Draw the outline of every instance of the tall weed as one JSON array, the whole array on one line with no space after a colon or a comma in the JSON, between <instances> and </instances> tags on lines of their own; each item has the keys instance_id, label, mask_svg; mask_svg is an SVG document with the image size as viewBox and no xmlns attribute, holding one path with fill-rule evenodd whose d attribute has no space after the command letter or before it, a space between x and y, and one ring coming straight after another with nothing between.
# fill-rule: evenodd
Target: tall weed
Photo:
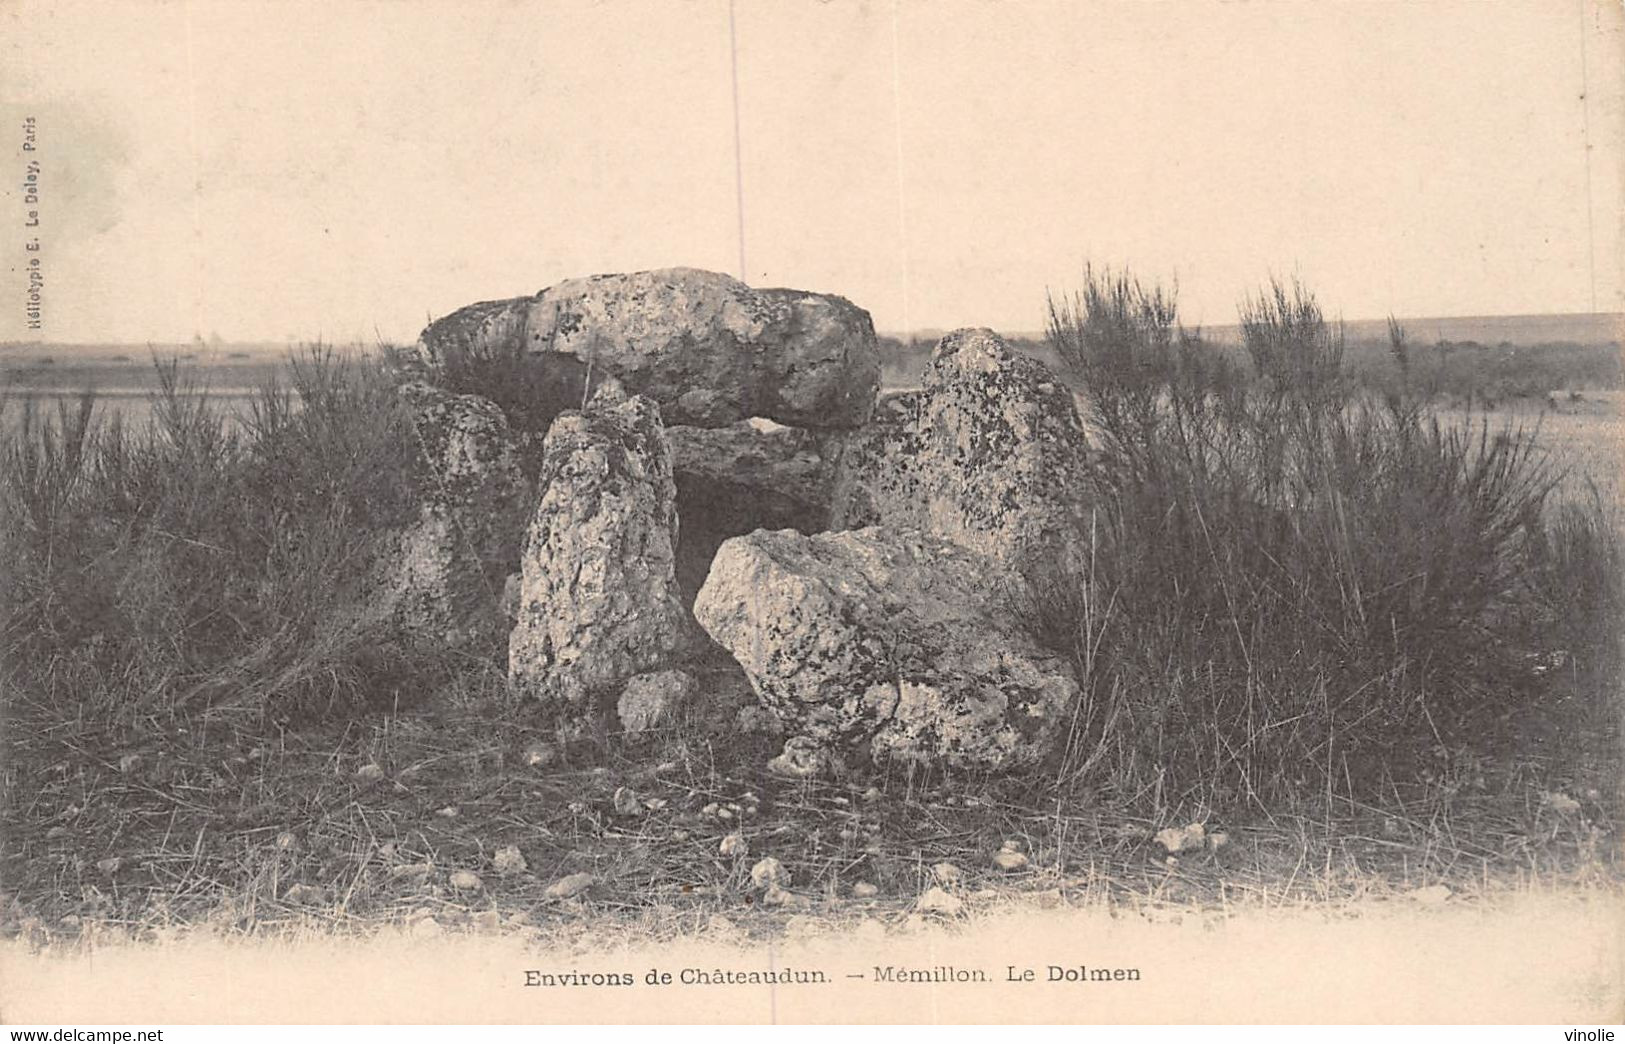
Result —
<instances>
[{"instance_id":1,"label":"tall weed","mask_svg":"<svg viewBox=\"0 0 1625 1044\"><path fill-rule=\"evenodd\" d=\"M1410 388L1401 385L1379 400L1342 373L1342 336L1304 286L1275 283L1240 308L1250 375L1177 325L1175 296L1122 274L1088 269L1080 293L1050 306L1049 345L1076 372L1097 444L1093 569L1080 584L1047 592L1046 630L1071 637L1085 691L1062 772L1163 803L1273 802L1306 789L1364 792L1391 785L1411 752L1471 731L1484 710L1525 691L1508 683L1541 638L1520 625L1531 608L1530 567L1540 554L1582 557L1594 571L1606 565L1572 526L1556 545L1543 510L1557 476L1537 450L1533 431L1441 424ZM1396 324L1393 351L1406 350Z\"/></svg>"}]
</instances>

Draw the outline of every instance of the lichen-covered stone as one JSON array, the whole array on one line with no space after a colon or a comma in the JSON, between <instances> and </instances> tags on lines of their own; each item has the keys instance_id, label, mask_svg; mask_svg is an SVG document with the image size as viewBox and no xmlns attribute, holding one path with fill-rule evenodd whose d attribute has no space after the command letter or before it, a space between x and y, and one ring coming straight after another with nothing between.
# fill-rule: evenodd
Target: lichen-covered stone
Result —
<instances>
[{"instance_id":1,"label":"lichen-covered stone","mask_svg":"<svg viewBox=\"0 0 1625 1044\"><path fill-rule=\"evenodd\" d=\"M585 412L568 412L556 419L545 440L539 496L523 553L518 617L509 642L509 676L516 689L591 715L597 711L596 696L611 694L629 677L669 666L688 655L700 639L678 595L674 574L677 521L670 455L655 402L639 396L629 397L612 381L599 390Z\"/></svg>"},{"instance_id":2,"label":"lichen-covered stone","mask_svg":"<svg viewBox=\"0 0 1625 1044\"><path fill-rule=\"evenodd\" d=\"M693 608L702 626L739 661L763 705L775 712L791 733L837 751L854 750L876 758L941 763L956 767L1001 770L1032 764L1046 754L1079 690L1064 659L1041 648L1010 613L999 572L985 558L962 547L924 534L877 528L807 536L791 531L761 531L724 542Z\"/></svg>"},{"instance_id":3,"label":"lichen-covered stone","mask_svg":"<svg viewBox=\"0 0 1625 1044\"><path fill-rule=\"evenodd\" d=\"M410 412L424 463L419 493L419 519L399 535L386 566L384 601L399 627L413 636L455 644L478 635L495 634L503 621L500 604L504 576L516 567L529 509L529 488L518 466L514 439L499 408L479 396L452 394L418 382L405 385L399 391Z\"/></svg>"},{"instance_id":4,"label":"lichen-covered stone","mask_svg":"<svg viewBox=\"0 0 1625 1044\"><path fill-rule=\"evenodd\" d=\"M1075 572L1084 559L1091 501L1086 436L1070 391L1044 364L1014 352L991 330L969 329L949 333L936 347L919 391L901 393L882 400L869 426L847 436L834 482L831 528L855 528L876 524L921 530L978 551L1008 569L1027 576Z\"/></svg>"},{"instance_id":5,"label":"lichen-covered stone","mask_svg":"<svg viewBox=\"0 0 1625 1044\"><path fill-rule=\"evenodd\" d=\"M670 669L637 675L628 680L617 702L617 714L622 730L628 733L638 733L672 725L683 707L693 700L698 690L698 684L693 676L682 670Z\"/></svg>"},{"instance_id":6,"label":"lichen-covered stone","mask_svg":"<svg viewBox=\"0 0 1625 1044\"><path fill-rule=\"evenodd\" d=\"M416 349L430 371L439 370L458 352L485 358L527 357L556 377L561 394L581 395L586 382L606 374L659 403L666 423L715 427L758 416L787 424L818 428L856 427L868 419L879 382L879 355L869 313L838 297L785 289L753 289L728 276L686 267L570 280L543 290L533 297L473 304L433 323L423 331Z\"/></svg>"}]
</instances>

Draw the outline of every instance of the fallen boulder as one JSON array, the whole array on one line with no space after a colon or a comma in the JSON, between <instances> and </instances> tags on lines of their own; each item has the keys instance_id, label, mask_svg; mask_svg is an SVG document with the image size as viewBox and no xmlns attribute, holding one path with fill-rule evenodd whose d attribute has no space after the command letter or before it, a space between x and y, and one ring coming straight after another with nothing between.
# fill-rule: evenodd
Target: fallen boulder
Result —
<instances>
[{"instance_id":1,"label":"fallen boulder","mask_svg":"<svg viewBox=\"0 0 1625 1044\"><path fill-rule=\"evenodd\" d=\"M791 531L760 531L724 542L693 608L701 626L742 665L760 701L783 721L802 755L809 741L835 751L854 750L878 760L895 759L995 771L1030 765L1045 756L1079 690L1065 659L1042 648L1013 618L998 571L980 554L923 533L877 528L807 536Z\"/></svg>"},{"instance_id":2,"label":"fallen boulder","mask_svg":"<svg viewBox=\"0 0 1625 1044\"><path fill-rule=\"evenodd\" d=\"M1075 573L1085 559L1091 497L1087 439L1070 390L1042 362L1017 354L991 329L966 329L947 334L935 348L920 390L888 396L879 405L869 426L847 436L833 483L830 527L840 529L876 525L917 529L980 552L1002 566L1028 577Z\"/></svg>"},{"instance_id":3,"label":"fallen boulder","mask_svg":"<svg viewBox=\"0 0 1625 1044\"><path fill-rule=\"evenodd\" d=\"M567 412L555 420L545 439L539 497L523 554L517 620L509 641L509 678L517 690L589 715L599 713L598 698L613 694L628 678L680 662L701 640L678 594L674 573L677 521L670 455L655 402L625 393L616 382L602 386L584 412Z\"/></svg>"},{"instance_id":4,"label":"fallen boulder","mask_svg":"<svg viewBox=\"0 0 1625 1044\"><path fill-rule=\"evenodd\" d=\"M544 369L551 395L578 400L602 375L619 379L631 393L646 395L660 405L665 423L717 427L756 416L812 428L854 428L868 419L879 382L879 357L871 316L843 298L788 289L753 289L726 275L686 267L568 280L529 297L470 305L428 325L416 346L425 368L440 373L460 359L527 359Z\"/></svg>"}]
</instances>

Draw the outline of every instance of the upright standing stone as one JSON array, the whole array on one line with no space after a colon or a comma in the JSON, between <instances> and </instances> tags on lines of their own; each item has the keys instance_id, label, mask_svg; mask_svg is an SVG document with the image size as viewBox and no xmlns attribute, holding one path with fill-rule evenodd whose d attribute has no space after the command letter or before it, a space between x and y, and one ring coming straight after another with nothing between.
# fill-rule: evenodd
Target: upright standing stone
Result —
<instances>
[{"instance_id":1,"label":"upright standing stone","mask_svg":"<svg viewBox=\"0 0 1625 1044\"><path fill-rule=\"evenodd\" d=\"M667 667L688 655L700 639L679 596L674 574L677 521L670 454L655 402L640 396L628 397L616 382L601 387L584 412L568 412L556 419L545 440L538 502L523 555L517 619L509 644L509 677L517 689L589 714L599 713L598 699L612 697L630 677Z\"/></svg>"},{"instance_id":2,"label":"upright standing stone","mask_svg":"<svg viewBox=\"0 0 1625 1044\"><path fill-rule=\"evenodd\" d=\"M917 529L978 551L1003 567L1027 577L1072 574L1085 562L1091 497L1085 433L1070 390L1042 363L1017 354L991 329L964 329L949 334L936 346L921 389L883 399L870 425L848 437L836 475L831 527L839 529L876 525Z\"/></svg>"}]
</instances>

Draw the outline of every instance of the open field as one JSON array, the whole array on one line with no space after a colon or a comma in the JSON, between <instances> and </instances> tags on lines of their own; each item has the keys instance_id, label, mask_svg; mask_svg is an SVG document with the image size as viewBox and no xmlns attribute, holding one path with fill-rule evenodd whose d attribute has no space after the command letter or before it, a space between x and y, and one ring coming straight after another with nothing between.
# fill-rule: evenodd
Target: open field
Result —
<instances>
[{"instance_id":1,"label":"open field","mask_svg":"<svg viewBox=\"0 0 1625 1044\"><path fill-rule=\"evenodd\" d=\"M287 509L307 493L262 484L264 510L213 488L237 463L183 476L189 514L117 537L96 496L31 575L13 561L34 600L8 620L13 667L5 677L4 838L0 840L0 928L20 946L68 954L138 940L307 939L314 934L488 937L562 953L676 938L776 939L807 932L906 941L930 930L981 925L1034 906L1120 921L1188 912L1245 933L1289 908L1308 906L1360 923L1394 910L1478 916L1587 892L1616 902L1624 868L1616 644L1582 645L1601 623L1545 586L1485 654L1440 638L1441 676L1407 695L1408 660L1363 685L1393 685L1395 723L1334 741L1290 726L1326 708L1285 702L1329 675L1297 674L1312 632L1250 635L1239 651L1249 665L1195 660L1159 677L1128 658L1163 622L1102 620L1122 632L1124 673L1101 681L1102 692L1171 693L1166 748L1135 748L1152 730L1083 724L1118 763L1108 772L1066 757L1037 774L1012 779L894 768L875 778L788 781L763 770L781 738L737 730L734 713L754 701L742 675L720 650L702 668L706 709L652 734L559 741L549 721L507 697L501 649L435 662L405 660L321 616L332 569L299 553L330 538ZM1489 433L1539 426L1536 450L1570 472L1557 500L1580 502L1583 474L1617 498L1622 422L1619 392L1586 390L1577 398L1515 402L1488 412L1443 408L1446 426L1488 422ZM83 377L131 420L156 387L138 365L102 361L30 376L12 387L57 394ZM1234 684L1251 700L1282 700L1277 725L1232 736L1199 718L1205 700L1236 699ZM229 411L244 403L235 393L272 372L268 362L224 361L194 372ZM40 607L107 592L103 629L78 635L73 611L48 635L36 623ZM243 545L252 594L219 563L257 532L278 526L288 539ZM751 871L766 856L779 861L790 887L770 900ZM1213 738L1266 751L1226 766L1199 743ZM1203 839L1190 851L1171 851L1158 832L1201 824ZM376 429L366 397L328 421ZM332 481L391 483L386 463ZM1204 552L1172 575L1180 585L1212 565ZM1562 569L1609 575L1598 559L1573 558ZM1411 535L1398 525L1378 535L1397 550ZM1247 674L1261 657L1276 657L1278 675ZM257 605L271 607L259 633L244 622ZM1441 545L1425 511L1408 520ZM186 644L208 630L221 647ZM1079 672L1100 669L1079 646ZM584 873L579 892L555 887Z\"/></svg>"}]
</instances>

